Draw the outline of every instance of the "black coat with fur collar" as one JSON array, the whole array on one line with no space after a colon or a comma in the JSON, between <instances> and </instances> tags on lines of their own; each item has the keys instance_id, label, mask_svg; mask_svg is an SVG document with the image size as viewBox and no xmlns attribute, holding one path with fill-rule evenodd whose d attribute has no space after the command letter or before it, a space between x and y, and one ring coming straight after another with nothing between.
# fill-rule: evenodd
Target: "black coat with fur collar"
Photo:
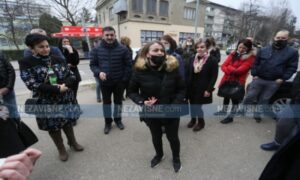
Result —
<instances>
[{"instance_id":1,"label":"black coat with fur collar","mask_svg":"<svg viewBox=\"0 0 300 180\"><path fill-rule=\"evenodd\" d=\"M158 100L156 104L177 104L183 101L185 97L185 84L178 70L179 65L177 59L172 56L168 56L166 62L164 66L161 70L154 69L150 67L147 63L145 59L139 58L135 65L135 70L132 76L129 86L129 96L135 103L139 105L143 105L145 100L148 100L148 98L153 97L157 98Z\"/></svg>"}]
</instances>

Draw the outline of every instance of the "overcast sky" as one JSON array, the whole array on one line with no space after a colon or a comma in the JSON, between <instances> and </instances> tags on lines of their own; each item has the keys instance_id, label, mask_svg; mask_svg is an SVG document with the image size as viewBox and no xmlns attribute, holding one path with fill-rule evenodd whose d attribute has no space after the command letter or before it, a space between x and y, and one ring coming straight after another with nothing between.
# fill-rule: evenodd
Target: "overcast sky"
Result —
<instances>
[{"instance_id":1,"label":"overcast sky","mask_svg":"<svg viewBox=\"0 0 300 180\"><path fill-rule=\"evenodd\" d=\"M288 0L290 8L292 9L293 13L297 18L297 27L300 28L300 0ZM227 6L235 8L239 8L241 3L245 1L246 0L211 0L209 1L213 2ZM266 3L270 1L269 0L260 0L264 5L265 6L268 4Z\"/></svg>"}]
</instances>

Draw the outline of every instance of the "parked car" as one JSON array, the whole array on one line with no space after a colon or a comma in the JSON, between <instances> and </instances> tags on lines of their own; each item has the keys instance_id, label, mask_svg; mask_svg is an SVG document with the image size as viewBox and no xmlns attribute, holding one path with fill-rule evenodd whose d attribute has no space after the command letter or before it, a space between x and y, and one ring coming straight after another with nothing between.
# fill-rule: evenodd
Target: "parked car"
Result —
<instances>
[{"instance_id":1,"label":"parked car","mask_svg":"<svg viewBox=\"0 0 300 180\"><path fill-rule=\"evenodd\" d=\"M226 54L228 55L233 51L236 49L237 44L233 44L229 46L226 48Z\"/></svg>"},{"instance_id":2,"label":"parked car","mask_svg":"<svg viewBox=\"0 0 300 180\"><path fill-rule=\"evenodd\" d=\"M271 106L272 110L272 112L276 114L277 113L281 111L284 107L285 106L291 102L292 96L292 92L291 94L292 89L293 81L296 75L296 72L291 78L283 83L271 98L270 101Z\"/></svg>"}]
</instances>

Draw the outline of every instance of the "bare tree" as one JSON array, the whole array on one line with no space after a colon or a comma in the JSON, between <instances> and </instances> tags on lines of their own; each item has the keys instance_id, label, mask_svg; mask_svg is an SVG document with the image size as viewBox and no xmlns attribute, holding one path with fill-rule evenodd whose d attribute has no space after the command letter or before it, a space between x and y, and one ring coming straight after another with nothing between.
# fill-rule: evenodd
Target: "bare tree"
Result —
<instances>
[{"instance_id":1,"label":"bare tree","mask_svg":"<svg viewBox=\"0 0 300 180\"><path fill-rule=\"evenodd\" d=\"M238 33L239 38L243 38L249 36L254 37L257 30L257 27L259 27L261 23L259 16L261 14L261 10L260 1L258 0L249 0L249 1L242 3L241 8L242 14L240 20L238 24L239 34Z\"/></svg>"},{"instance_id":2,"label":"bare tree","mask_svg":"<svg viewBox=\"0 0 300 180\"><path fill-rule=\"evenodd\" d=\"M96 0L84 0L86 1L78 0L49 0L48 6L52 6L59 18L61 18L67 20L71 25L76 26L81 19L81 14L83 10L84 12L83 8L88 9L93 9L96 3Z\"/></svg>"},{"instance_id":3,"label":"bare tree","mask_svg":"<svg viewBox=\"0 0 300 180\"><path fill-rule=\"evenodd\" d=\"M18 43L17 33L18 29L16 26L16 17L20 14L21 6L21 0L17 0L14 2L4 0L3 9L4 16L2 20L1 19L2 23L7 23L7 29L4 35L3 33L2 36L6 37L9 41L13 42L13 43L18 50L20 49ZM13 2L13 6L12 4Z\"/></svg>"}]
</instances>

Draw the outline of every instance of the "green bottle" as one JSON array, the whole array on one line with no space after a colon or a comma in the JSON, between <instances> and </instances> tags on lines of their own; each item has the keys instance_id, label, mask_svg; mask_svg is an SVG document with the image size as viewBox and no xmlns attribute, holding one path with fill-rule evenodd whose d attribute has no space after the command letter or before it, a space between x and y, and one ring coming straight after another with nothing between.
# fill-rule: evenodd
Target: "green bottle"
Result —
<instances>
[{"instance_id":1,"label":"green bottle","mask_svg":"<svg viewBox=\"0 0 300 180\"><path fill-rule=\"evenodd\" d=\"M51 85L53 85L57 84L57 77L52 68L50 67L49 66L48 73L49 81Z\"/></svg>"}]
</instances>

